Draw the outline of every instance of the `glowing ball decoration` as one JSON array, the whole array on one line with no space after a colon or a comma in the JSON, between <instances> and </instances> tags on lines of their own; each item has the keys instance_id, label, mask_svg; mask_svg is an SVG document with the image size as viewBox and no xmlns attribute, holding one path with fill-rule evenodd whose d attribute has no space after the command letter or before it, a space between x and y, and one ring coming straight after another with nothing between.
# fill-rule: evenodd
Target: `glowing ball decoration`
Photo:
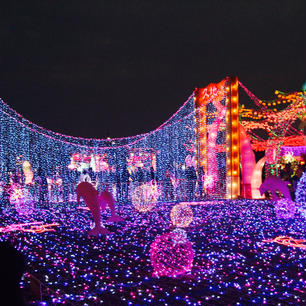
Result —
<instances>
[{"instance_id":1,"label":"glowing ball decoration","mask_svg":"<svg viewBox=\"0 0 306 306\"><path fill-rule=\"evenodd\" d=\"M10 195L9 199L12 206L15 206L16 211L21 215L28 215L34 212L34 201L32 196L28 190L17 184L14 184L11 189Z\"/></svg>"},{"instance_id":2,"label":"glowing ball decoration","mask_svg":"<svg viewBox=\"0 0 306 306\"><path fill-rule=\"evenodd\" d=\"M188 227L189 225L193 220L193 211L189 204L189 203L182 202L180 203L175 205L172 209L170 215L171 221L174 226L185 228L183 227Z\"/></svg>"},{"instance_id":3,"label":"glowing ball decoration","mask_svg":"<svg viewBox=\"0 0 306 306\"><path fill-rule=\"evenodd\" d=\"M132 203L135 209L141 212L145 212L149 211L153 208L154 208L157 202L158 198L158 192L157 185L152 183L147 183L149 184L143 184L135 188L132 193Z\"/></svg>"},{"instance_id":4,"label":"glowing ball decoration","mask_svg":"<svg viewBox=\"0 0 306 306\"><path fill-rule=\"evenodd\" d=\"M181 228L179 231L175 231L168 233L163 234L157 237L150 247L150 255L151 263L154 269L153 275L157 277L164 276L171 277L175 277L186 273L187 272L191 271L193 262L194 254L192 244L188 241L187 236Z\"/></svg>"},{"instance_id":5,"label":"glowing ball decoration","mask_svg":"<svg viewBox=\"0 0 306 306\"><path fill-rule=\"evenodd\" d=\"M274 208L276 215L277 218L281 218L285 219L294 218L295 213L296 211L296 207L294 202L289 199L283 198L276 202Z\"/></svg>"}]
</instances>

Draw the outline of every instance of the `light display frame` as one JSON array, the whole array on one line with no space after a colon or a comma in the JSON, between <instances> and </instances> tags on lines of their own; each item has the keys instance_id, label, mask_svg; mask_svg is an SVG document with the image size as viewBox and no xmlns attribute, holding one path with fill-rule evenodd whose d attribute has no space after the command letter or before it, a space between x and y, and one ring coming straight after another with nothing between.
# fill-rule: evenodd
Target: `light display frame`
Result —
<instances>
[{"instance_id":1,"label":"light display frame","mask_svg":"<svg viewBox=\"0 0 306 306\"><path fill-rule=\"evenodd\" d=\"M204 88L195 90L178 111L168 120L156 129L151 132L130 137L106 139L82 138L65 135L45 129L29 121L15 111L0 99L0 131L1 135L0 144L0 173L4 183L9 183L14 172L19 172L19 163L27 161L31 164L34 175L34 186L36 172L40 167L49 179L59 174L63 181L63 185L75 185L80 173L76 171L76 167L71 166L74 156L105 156L105 162L108 166L102 174L97 173L98 181L104 186L115 185L122 175L122 169L127 167L131 153L149 151L154 158L152 162L154 179L162 185L167 171L171 173L171 179L176 182L177 193L184 189L189 180L186 176L187 160L193 160L195 165L195 172L198 173L198 167L204 165L207 179L204 183L206 196L235 198L239 193L239 181L233 178L234 173L238 174L234 177L239 177L239 169L233 170L236 164L231 160L239 158L239 150L234 152L233 148L239 146L239 140L232 125L238 125L238 117L234 115L238 104L237 85L234 90L231 78L227 78L216 84L211 84ZM152 180L152 174L146 168L144 172L144 184ZM230 189L226 188L224 181L231 185ZM184 196L184 200L194 200L194 194L191 199ZM159 201L165 200L162 192ZM135 180L131 172L130 181ZM198 188L194 180L192 184ZM225 115L231 113L230 118ZM233 140L228 143L228 138ZM72 187L69 192L74 192ZM202 105L198 103L202 100ZM182 188L178 188L181 183ZM191 189L195 192L195 188Z\"/></svg>"}]
</instances>

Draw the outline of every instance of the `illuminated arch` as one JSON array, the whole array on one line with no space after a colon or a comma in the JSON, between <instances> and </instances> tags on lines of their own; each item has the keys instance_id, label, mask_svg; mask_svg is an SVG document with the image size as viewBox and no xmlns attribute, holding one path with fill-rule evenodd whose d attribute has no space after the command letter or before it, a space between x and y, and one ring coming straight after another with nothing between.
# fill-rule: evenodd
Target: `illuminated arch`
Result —
<instances>
[{"instance_id":1,"label":"illuminated arch","mask_svg":"<svg viewBox=\"0 0 306 306\"><path fill-rule=\"evenodd\" d=\"M29 161L34 169L43 168L47 175L54 175L56 171L79 169L77 163L87 163L95 170L107 171L113 174L125 164L133 179L134 172L139 166L144 167L147 172L152 168L155 173L155 179L159 182L165 181L165 174L168 170L176 182L174 191L184 190L184 186L180 187L186 166L187 155L196 161L196 168L201 165L205 168L206 182L212 181L212 184L205 184L209 195L220 197L236 198L240 193L239 146L238 95L238 79L229 77L216 84L211 84L204 88L197 89L174 115L156 129L147 133L130 137L107 139L92 139L68 136L45 129L26 119L0 99L0 173L2 177L6 177L8 172L16 168L16 160Z\"/></svg>"}]
</instances>

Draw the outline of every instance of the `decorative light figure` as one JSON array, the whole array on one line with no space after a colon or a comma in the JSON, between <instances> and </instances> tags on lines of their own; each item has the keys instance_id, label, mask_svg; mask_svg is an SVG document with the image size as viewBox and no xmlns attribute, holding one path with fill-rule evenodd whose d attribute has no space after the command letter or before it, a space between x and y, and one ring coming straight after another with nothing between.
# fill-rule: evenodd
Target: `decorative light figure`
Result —
<instances>
[{"instance_id":1,"label":"decorative light figure","mask_svg":"<svg viewBox=\"0 0 306 306\"><path fill-rule=\"evenodd\" d=\"M160 277L161 276L175 277L186 273L191 271L193 262L194 254L193 250L192 245L188 240L185 234L180 231L175 231L163 234L157 237L150 247L150 255L151 263L154 269L154 276Z\"/></svg>"},{"instance_id":2,"label":"decorative light figure","mask_svg":"<svg viewBox=\"0 0 306 306\"><path fill-rule=\"evenodd\" d=\"M204 178L204 186L205 188L209 188L213 186L214 181L212 176L208 175L207 174Z\"/></svg>"},{"instance_id":3,"label":"decorative light figure","mask_svg":"<svg viewBox=\"0 0 306 306\"><path fill-rule=\"evenodd\" d=\"M170 215L171 221L174 226L185 228L183 227L188 227L193 220L193 211L191 207L190 208L189 203L183 202L182 203L176 204L172 209Z\"/></svg>"},{"instance_id":4,"label":"decorative light figure","mask_svg":"<svg viewBox=\"0 0 306 306\"><path fill-rule=\"evenodd\" d=\"M141 212L145 212L149 211L154 208L157 202L159 193L157 188L157 184L151 183L146 183L138 186L132 191L132 203L135 209Z\"/></svg>"},{"instance_id":5,"label":"decorative light figure","mask_svg":"<svg viewBox=\"0 0 306 306\"><path fill-rule=\"evenodd\" d=\"M295 158L293 156L293 152L287 152L286 155L283 156L283 159L284 163L291 163L295 161Z\"/></svg>"},{"instance_id":6,"label":"decorative light figure","mask_svg":"<svg viewBox=\"0 0 306 306\"><path fill-rule=\"evenodd\" d=\"M29 191L25 188L24 188L17 184L13 184L11 190L9 199L12 206L14 206L17 212L21 215L28 215L34 212L34 201L32 196Z\"/></svg>"},{"instance_id":7,"label":"decorative light figure","mask_svg":"<svg viewBox=\"0 0 306 306\"><path fill-rule=\"evenodd\" d=\"M25 178L25 182L26 186L27 184L31 184L33 180L34 174L33 175L32 167L30 162L26 160L26 161L23 162L22 166Z\"/></svg>"}]
</instances>

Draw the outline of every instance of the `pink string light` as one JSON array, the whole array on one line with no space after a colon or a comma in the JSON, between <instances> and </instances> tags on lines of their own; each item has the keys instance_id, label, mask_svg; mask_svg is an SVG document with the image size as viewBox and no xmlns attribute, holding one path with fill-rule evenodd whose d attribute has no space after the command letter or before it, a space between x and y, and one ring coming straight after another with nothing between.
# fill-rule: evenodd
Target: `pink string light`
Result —
<instances>
[{"instance_id":1,"label":"pink string light","mask_svg":"<svg viewBox=\"0 0 306 306\"><path fill-rule=\"evenodd\" d=\"M0 233L5 233L15 231L27 232L36 233L43 233L47 231L56 231L52 228L61 224L57 223L45 224L42 222L30 222L28 223L24 223L14 224L8 225L4 227L0 227Z\"/></svg>"},{"instance_id":2,"label":"pink string light","mask_svg":"<svg viewBox=\"0 0 306 306\"><path fill-rule=\"evenodd\" d=\"M16 122L33 132L59 142L73 146L81 148L96 150L102 149L104 150L118 148L126 148L131 146L141 141L147 137L159 131L163 128L170 127L190 117L195 114L195 110L178 120L171 123L169 123L184 107L190 100L194 96L194 91L185 102L178 110L178 111L171 116L167 121L154 130L144 134L140 134L135 136L118 138L107 139L85 138L71 136L62 134L49 130L37 125L30 121L26 119L21 115L7 105L4 101L0 99L0 103L4 105L20 119L19 120L1 108L0 111L12 119ZM68 141L63 140L47 134L45 133L50 133L60 137L81 141L89 141L106 142L122 140L137 139L132 142L130 142L124 145L108 146L102 146L104 147L97 146L93 146L83 145ZM31 128L30 125L34 126L38 129ZM26 121L27 125L20 120ZM43 130L42 132L38 130Z\"/></svg>"},{"instance_id":3,"label":"pink string light","mask_svg":"<svg viewBox=\"0 0 306 306\"><path fill-rule=\"evenodd\" d=\"M287 236L279 236L275 238L267 240L263 240L263 242L274 242L283 245L292 247L296 247L306 249L306 240L302 239L295 239L291 237Z\"/></svg>"},{"instance_id":4,"label":"pink string light","mask_svg":"<svg viewBox=\"0 0 306 306\"><path fill-rule=\"evenodd\" d=\"M261 104L259 99L249 90L243 85L241 81L239 81L239 84L242 89L244 89L244 90L246 93L255 103L261 110L267 110L267 107L266 106Z\"/></svg>"}]
</instances>

